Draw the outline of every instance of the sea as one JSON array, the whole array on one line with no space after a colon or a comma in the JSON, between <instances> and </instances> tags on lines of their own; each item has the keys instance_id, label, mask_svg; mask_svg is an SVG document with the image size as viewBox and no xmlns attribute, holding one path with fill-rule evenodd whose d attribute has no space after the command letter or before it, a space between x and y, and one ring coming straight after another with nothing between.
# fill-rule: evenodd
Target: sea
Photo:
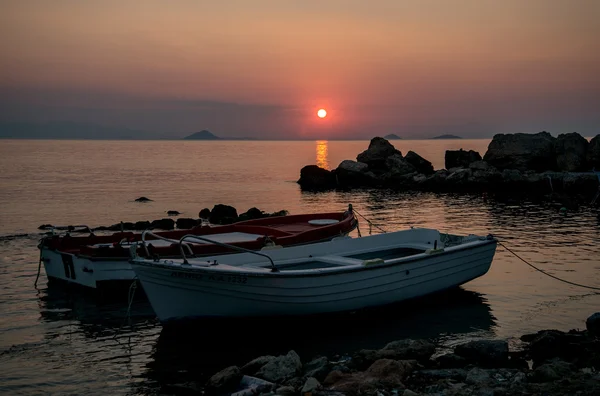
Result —
<instances>
[{"instance_id":1,"label":"sea","mask_svg":"<svg viewBox=\"0 0 600 396\"><path fill-rule=\"evenodd\" d=\"M600 208L588 205L569 205L550 199L485 196L481 194L436 194L363 189L350 191L302 192L297 183L302 166L314 164L333 170L342 160L353 159L368 147L369 141L108 141L71 140L0 140L0 394L74 394L148 395L193 393L209 376L229 365L242 365L256 356L284 354L293 348L305 362L320 355L340 360L358 350L380 348L390 341L407 338L426 338L435 341L442 353L457 344L475 339L504 339L517 349L520 335L546 329L583 329L587 317L600 310L600 296L593 290L557 281L532 268L500 245L488 274L450 292L387 307L315 319L292 319L201 321L191 326L162 327L141 291L129 299L128 290L106 296L48 283L42 266L38 276L40 224L85 224L92 227L117 223L165 218L167 210L178 210L182 217L198 217L199 210L219 204L232 205L241 213L254 206L268 213L286 209L290 214L345 210L349 204L375 226L361 220L362 234L401 230L411 226L436 228L447 233L493 235L522 259L558 278L593 287L600 287ZM410 149L432 162L435 169L443 168L446 149L473 149L484 155L490 140L455 140L395 140L391 142L405 155ZM141 195L153 200L145 203L134 202Z\"/></svg>"}]
</instances>

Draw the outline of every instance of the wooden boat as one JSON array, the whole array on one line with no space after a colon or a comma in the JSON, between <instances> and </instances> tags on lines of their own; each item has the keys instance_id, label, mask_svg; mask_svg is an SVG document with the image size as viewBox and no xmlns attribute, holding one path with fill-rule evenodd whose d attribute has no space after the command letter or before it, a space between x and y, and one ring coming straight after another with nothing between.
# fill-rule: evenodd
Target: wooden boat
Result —
<instances>
[{"instance_id":1,"label":"wooden boat","mask_svg":"<svg viewBox=\"0 0 600 396\"><path fill-rule=\"evenodd\" d=\"M204 226L191 229L152 233L117 232L111 235L99 236L92 235L77 237L69 235L53 235L43 238L39 244L41 262L49 279L66 281L88 287L95 288L105 283L117 281L131 281L135 275L129 263L131 245L138 247L138 256L152 258L180 257L179 239L187 234L209 237L214 241L221 242L251 250L258 250L273 245L286 247L324 241L349 233L359 224L351 208L347 211L270 217L246 221L224 226ZM230 247L220 244L197 240L186 245L187 252L194 257L212 256L232 252ZM145 235L146 239L145 244L138 244Z\"/></svg>"},{"instance_id":2,"label":"wooden boat","mask_svg":"<svg viewBox=\"0 0 600 396\"><path fill-rule=\"evenodd\" d=\"M220 256L188 259L185 255L181 259L153 260L136 256L133 250L131 264L158 318L163 322L201 317L232 317L319 314L353 310L392 303L429 294L458 286L485 274L489 269L495 253L497 242L493 237L447 235L433 229L415 229L356 238L342 237L325 242L290 248L228 254ZM188 239L194 240L194 236L182 238L182 244Z\"/></svg>"}]
</instances>

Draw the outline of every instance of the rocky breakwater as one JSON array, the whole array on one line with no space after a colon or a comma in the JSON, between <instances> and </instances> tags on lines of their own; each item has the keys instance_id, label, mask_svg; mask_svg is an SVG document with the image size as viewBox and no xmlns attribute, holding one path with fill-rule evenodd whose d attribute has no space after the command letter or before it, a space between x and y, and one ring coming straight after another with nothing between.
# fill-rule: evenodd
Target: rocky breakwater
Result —
<instances>
[{"instance_id":1,"label":"rocky breakwater","mask_svg":"<svg viewBox=\"0 0 600 396\"><path fill-rule=\"evenodd\" d=\"M478 340L455 346L452 351L441 351L431 341L406 339L392 342L377 350L362 350L342 356L321 356L304 362L295 351L290 351L284 356L261 356L240 367L231 366L212 376L205 385L195 384L194 389L199 393L204 390L205 394L245 396L262 394L269 395L305 396L370 395L385 396L396 395L596 395L600 393L600 312L587 318L586 330L563 332L555 330L546 330L522 336L519 348L513 351L505 340Z\"/></svg>"},{"instance_id":2,"label":"rocky breakwater","mask_svg":"<svg viewBox=\"0 0 600 396\"><path fill-rule=\"evenodd\" d=\"M577 133L562 134L555 138L545 131L535 134L499 134L494 136L483 158L478 152L461 150L445 151L445 169L435 170L430 162L411 150L405 156L384 138L376 137L372 139L367 150L359 154L356 160L344 160L332 172L310 164L301 169L299 183L303 190L319 190L359 188L388 188L403 191L460 192L515 192L580 194L592 197L598 190L599 178L591 169L600 170L600 134L589 142Z\"/></svg>"}]
</instances>

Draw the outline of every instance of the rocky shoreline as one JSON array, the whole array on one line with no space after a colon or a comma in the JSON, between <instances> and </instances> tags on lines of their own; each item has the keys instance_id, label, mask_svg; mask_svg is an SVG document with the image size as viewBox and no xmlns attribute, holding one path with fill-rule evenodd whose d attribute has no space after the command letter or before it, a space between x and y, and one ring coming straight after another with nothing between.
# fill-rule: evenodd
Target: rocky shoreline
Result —
<instances>
[{"instance_id":1,"label":"rocky shoreline","mask_svg":"<svg viewBox=\"0 0 600 396\"><path fill-rule=\"evenodd\" d=\"M455 346L452 353L440 354L435 345L428 340L408 339L391 342L378 350L361 350L345 356L321 356L304 362L294 350L282 356L260 356L241 367L234 366L228 367L215 374L202 386L195 386L193 391L210 395L228 395L241 396L260 395L305 396L372 395L376 396L409 395L596 395L600 392L600 312L592 315L586 320L586 330L572 330L568 332L545 330L519 337L522 344L516 348L502 340L478 340Z\"/></svg>"},{"instance_id":2,"label":"rocky shoreline","mask_svg":"<svg viewBox=\"0 0 600 396\"><path fill-rule=\"evenodd\" d=\"M222 225L267 217L284 216L288 214L287 210L283 210L272 213L265 212L255 207L251 208L247 211L238 215L237 209L229 205L217 204L212 209L204 208L199 213L199 218L178 218L176 221L170 218L166 218L150 221L124 222L119 223L108 226L101 226L89 229L79 227L70 229L71 232L110 231L140 231L158 229L162 230L185 229L190 229L197 226L205 224ZM37 228L41 230L47 230L54 227L50 224L43 224ZM171 215L179 215L180 213L176 211L167 211Z\"/></svg>"},{"instance_id":3,"label":"rocky shoreline","mask_svg":"<svg viewBox=\"0 0 600 396\"><path fill-rule=\"evenodd\" d=\"M387 188L399 191L510 193L526 193L543 194L560 193L583 196L589 201L600 189L600 177L592 169L600 170L600 134L588 141L577 133L562 134L555 138L545 131L535 134L495 135L483 157L477 151L449 150L445 152L445 169L435 170L430 162L411 150L405 156L384 138L376 137L372 139L367 150L357 155L357 160L344 160L332 171L313 165L302 167L298 182L303 190L318 191L337 189L370 188Z\"/></svg>"}]
</instances>

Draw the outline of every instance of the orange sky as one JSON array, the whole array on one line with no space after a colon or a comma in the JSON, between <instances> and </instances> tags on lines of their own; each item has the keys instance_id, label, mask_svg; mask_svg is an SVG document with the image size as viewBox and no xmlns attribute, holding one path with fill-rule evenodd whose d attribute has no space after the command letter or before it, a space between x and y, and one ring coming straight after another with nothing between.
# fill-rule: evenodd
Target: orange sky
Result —
<instances>
[{"instance_id":1,"label":"orange sky","mask_svg":"<svg viewBox=\"0 0 600 396\"><path fill-rule=\"evenodd\" d=\"M177 137L204 128L223 136L240 136L320 138L394 133L408 137L423 137L445 133L486 137L498 132L535 132L543 129L556 133L578 131L586 135L600 133L600 0L534 0L520 1L462 0L377 1L341 0L267 1L263 0L215 1L187 0L171 1L145 0L133 1L2 1L0 20L0 121L83 121L152 131ZM329 116L320 122L315 115L319 107L327 108Z\"/></svg>"}]
</instances>

